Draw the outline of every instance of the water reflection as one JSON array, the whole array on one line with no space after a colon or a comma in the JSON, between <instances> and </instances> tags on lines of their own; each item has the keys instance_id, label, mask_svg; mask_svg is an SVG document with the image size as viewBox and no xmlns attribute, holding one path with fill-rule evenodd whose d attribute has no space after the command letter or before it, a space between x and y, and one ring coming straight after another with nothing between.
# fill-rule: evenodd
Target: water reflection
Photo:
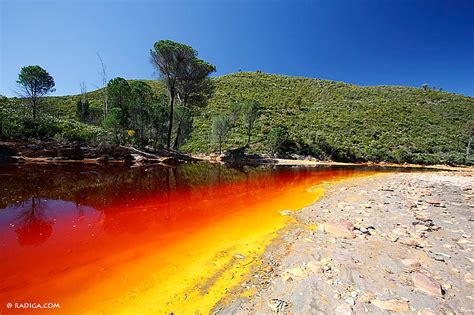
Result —
<instances>
[{"instance_id":1,"label":"water reflection","mask_svg":"<svg viewBox=\"0 0 474 315\"><path fill-rule=\"evenodd\" d=\"M33 197L28 201L19 207L20 213L18 216L16 221L18 227L14 230L18 237L18 241L20 245L33 245L35 246L43 243L51 236L53 228L54 222L53 220L48 220L45 215L44 211L45 205L38 197Z\"/></svg>"}]
</instances>

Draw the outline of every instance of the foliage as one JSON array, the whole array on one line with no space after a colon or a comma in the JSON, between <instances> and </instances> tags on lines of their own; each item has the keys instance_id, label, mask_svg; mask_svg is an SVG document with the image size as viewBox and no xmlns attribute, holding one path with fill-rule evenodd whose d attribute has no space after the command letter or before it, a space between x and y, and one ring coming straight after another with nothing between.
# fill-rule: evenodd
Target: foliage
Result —
<instances>
[{"instance_id":1,"label":"foliage","mask_svg":"<svg viewBox=\"0 0 474 315\"><path fill-rule=\"evenodd\" d=\"M139 146L143 146L147 137L147 132L149 129L148 127L150 123L150 115L151 107L154 101L155 97L152 90L150 86L145 83L141 81L135 81L130 83L130 93L129 116L130 121L127 125L137 131L137 139Z\"/></svg>"},{"instance_id":2,"label":"foliage","mask_svg":"<svg viewBox=\"0 0 474 315\"><path fill-rule=\"evenodd\" d=\"M178 150L184 142L190 135L192 131L192 127L193 121L191 110L185 106L179 105L174 112L174 119L176 122L175 129L176 127L175 133L176 135L173 146L173 149Z\"/></svg>"},{"instance_id":3,"label":"foliage","mask_svg":"<svg viewBox=\"0 0 474 315\"><path fill-rule=\"evenodd\" d=\"M261 153L271 152L271 146L267 139L268 132L275 126L287 127L289 140L285 148L288 152L341 161L376 161L429 164L439 163L458 164L473 164L472 156L466 160L466 150L469 138L466 128L468 122L474 120L474 98L445 92L406 87L385 86L363 87L332 81L275 75L241 72L214 79L215 92L208 105L195 119L193 133L182 149L191 152L210 152L208 136L213 129L209 123L216 115L228 113L233 105L243 99L253 99L262 104L260 111L262 115L256 120L252 137L252 152ZM248 141L245 128L238 126L230 131L227 143L232 147L243 147Z\"/></svg>"},{"instance_id":4,"label":"foliage","mask_svg":"<svg viewBox=\"0 0 474 315\"><path fill-rule=\"evenodd\" d=\"M0 138L5 139L18 139L41 138L54 138L60 140L77 141L93 143L108 141L109 134L101 128L81 123L75 120L60 118L46 114L39 116L35 122L31 117L32 108L26 105L20 103L13 99L9 99L0 102Z\"/></svg>"},{"instance_id":5,"label":"foliage","mask_svg":"<svg viewBox=\"0 0 474 315\"><path fill-rule=\"evenodd\" d=\"M219 115L229 115L232 107L244 100L255 100L261 104L260 115L253 127L251 153L265 153L273 151L267 134L275 127L287 128L288 139L279 153L286 154L312 155L318 158L340 161L364 161L433 164L439 163L458 164L474 164L472 153L467 159L466 154L471 135L468 122L474 121L474 98L443 92L417 88L389 86L363 87L332 81L275 75L241 72L212 79L215 91L206 108L193 111L193 129L190 137L181 147L182 151L210 153L215 149L210 144L213 118ZM152 88L157 100L151 105L149 135L156 147L165 142L169 110L166 104L168 98L164 84L158 81L143 81ZM76 117L75 106L79 96L44 97L42 104L43 116L62 117L68 121ZM234 148L244 146L247 142L247 132L242 123L242 116L239 112L236 126L227 133L226 147ZM99 124L101 120L102 97L101 90L87 92L91 114L90 121ZM13 133L22 138L21 128L16 132L12 124L18 123L18 119L9 119L10 109L3 121L9 125L9 134ZM23 101L15 98L8 98L9 109L18 108Z\"/></svg>"},{"instance_id":6,"label":"foliage","mask_svg":"<svg viewBox=\"0 0 474 315\"><path fill-rule=\"evenodd\" d=\"M219 150L219 154L223 153L222 152L222 145L225 141L230 130L232 125L231 121L229 117L225 115L219 115L213 118L212 131L213 140L218 144Z\"/></svg>"},{"instance_id":7,"label":"foliage","mask_svg":"<svg viewBox=\"0 0 474 315\"><path fill-rule=\"evenodd\" d=\"M242 113L244 124L245 129L246 127L248 140L247 142L247 146L250 146L252 130L253 130L255 123L260 114L260 103L254 100L248 100L246 101L245 101L240 104L240 108Z\"/></svg>"},{"instance_id":8,"label":"foliage","mask_svg":"<svg viewBox=\"0 0 474 315\"><path fill-rule=\"evenodd\" d=\"M88 122L90 113L90 109L89 102L88 100L79 99L76 103L76 107L77 117L79 120L79 121L84 123Z\"/></svg>"},{"instance_id":9,"label":"foliage","mask_svg":"<svg viewBox=\"0 0 474 315\"><path fill-rule=\"evenodd\" d=\"M175 99L178 94L182 97L182 101L185 106L192 102L196 103L196 99L202 101L202 98L212 93L212 86L211 81L206 79L209 74L215 71L215 66L197 58L198 52L190 46L169 40L162 40L155 43L151 52L151 62L160 74L162 80L167 88L169 96L170 110L167 140L167 148L170 148L171 142L171 135L173 128L174 111Z\"/></svg>"},{"instance_id":10,"label":"foliage","mask_svg":"<svg viewBox=\"0 0 474 315\"><path fill-rule=\"evenodd\" d=\"M268 135L268 139L269 145L271 149L271 153L274 155L280 152L284 145L288 140L288 132L286 128L287 127L274 127L269 131Z\"/></svg>"},{"instance_id":11,"label":"foliage","mask_svg":"<svg viewBox=\"0 0 474 315\"><path fill-rule=\"evenodd\" d=\"M48 72L39 66L30 66L22 67L18 78L17 83L20 87L22 96L29 99L33 108L33 120L36 120L36 115L38 102L39 98L49 93L54 91L55 82L52 76L50 76Z\"/></svg>"},{"instance_id":12,"label":"foliage","mask_svg":"<svg viewBox=\"0 0 474 315\"><path fill-rule=\"evenodd\" d=\"M122 125L123 115L122 109L118 107L114 107L112 108L111 108L107 116L104 120L103 123L103 127L111 131L114 137L114 142L117 144L123 144L125 140L125 132Z\"/></svg>"}]
</instances>

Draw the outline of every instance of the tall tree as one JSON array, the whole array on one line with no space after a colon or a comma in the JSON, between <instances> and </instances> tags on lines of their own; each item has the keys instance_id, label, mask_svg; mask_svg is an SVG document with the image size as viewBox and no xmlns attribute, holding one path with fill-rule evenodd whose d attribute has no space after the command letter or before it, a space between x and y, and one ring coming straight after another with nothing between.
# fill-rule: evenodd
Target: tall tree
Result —
<instances>
[{"instance_id":1,"label":"tall tree","mask_svg":"<svg viewBox=\"0 0 474 315\"><path fill-rule=\"evenodd\" d=\"M184 68L183 79L178 84L178 96L185 107L186 106L194 105L201 106L206 104L207 99L211 97L214 89L213 88L212 80L208 77L211 73L216 71L215 66L198 58L194 58L188 61Z\"/></svg>"},{"instance_id":2,"label":"tall tree","mask_svg":"<svg viewBox=\"0 0 474 315\"><path fill-rule=\"evenodd\" d=\"M109 81L107 86L108 102L111 108L121 108L120 115L121 113L120 122L122 128L126 128L128 125L130 101L131 99L131 89L128 81L122 78L118 77ZM114 114L117 115L117 112Z\"/></svg>"},{"instance_id":3,"label":"tall tree","mask_svg":"<svg viewBox=\"0 0 474 315\"><path fill-rule=\"evenodd\" d=\"M171 136L173 128L174 108L176 98L179 92L183 93L183 98L189 99L195 89L194 84L202 83L209 73L216 70L213 66L197 58L197 51L190 46L169 40L162 40L155 43L151 52L151 62L160 74L160 78L165 84L167 88L169 96L169 109L170 107L167 141L167 148L169 149L171 145Z\"/></svg>"},{"instance_id":4,"label":"tall tree","mask_svg":"<svg viewBox=\"0 0 474 315\"><path fill-rule=\"evenodd\" d=\"M41 97L51 92L54 92L54 88L55 84L53 77L49 75L49 73L41 67L36 65L37 66L27 66L22 68L19 74L18 78L17 83L21 89L20 94L30 100L33 111L33 118L36 122L36 116L38 104Z\"/></svg>"},{"instance_id":5,"label":"tall tree","mask_svg":"<svg viewBox=\"0 0 474 315\"><path fill-rule=\"evenodd\" d=\"M213 121L212 128L212 134L214 139L217 143L219 147L219 154L223 153L222 152L222 145L225 141L231 128L231 123L230 118L224 115L220 115L216 117L215 117Z\"/></svg>"},{"instance_id":6,"label":"tall tree","mask_svg":"<svg viewBox=\"0 0 474 315\"><path fill-rule=\"evenodd\" d=\"M154 101L154 97L152 89L149 85L142 81L135 81L130 84L130 92L131 96L130 105L130 115L131 123L131 127L137 131L137 137L139 146L142 147L145 141L145 132L146 126L150 120L150 114L152 105Z\"/></svg>"},{"instance_id":7,"label":"tall tree","mask_svg":"<svg viewBox=\"0 0 474 315\"><path fill-rule=\"evenodd\" d=\"M176 137L173 146L173 150L178 150L180 147L191 133L192 129L192 122L193 124L192 114L190 109L186 107L181 105L176 107L174 114L175 116L175 120L177 124L176 129Z\"/></svg>"},{"instance_id":8,"label":"tall tree","mask_svg":"<svg viewBox=\"0 0 474 315\"><path fill-rule=\"evenodd\" d=\"M285 142L287 141L288 137L288 132L286 128L284 127L274 127L269 131L268 136L268 140L271 150L272 155L276 155L281 149Z\"/></svg>"},{"instance_id":9,"label":"tall tree","mask_svg":"<svg viewBox=\"0 0 474 315\"><path fill-rule=\"evenodd\" d=\"M155 98L153 103L150 109L150 121L153 133L152 137L154 141L155 150L160 144L163 144L165 140L167 131L167 124L169 120L168 116L169 114L167 108L167 97L164 93Z\"/></svg>"},{"instance_id":10,"label":"tall tree","mask_svg":"<svg viewBox=\"0 0 474 315\"><path fill-rule=\"evenodd\" d=\"M257 101L253 100L249 100L242 103L241 104L241 109L243 117L244 123L244 125L247 130L247 135L248 139L247 142L247 146L250 146L251 138L252 131L255 123L260 114L260 105Z\"/></svg>"}]
</instances>

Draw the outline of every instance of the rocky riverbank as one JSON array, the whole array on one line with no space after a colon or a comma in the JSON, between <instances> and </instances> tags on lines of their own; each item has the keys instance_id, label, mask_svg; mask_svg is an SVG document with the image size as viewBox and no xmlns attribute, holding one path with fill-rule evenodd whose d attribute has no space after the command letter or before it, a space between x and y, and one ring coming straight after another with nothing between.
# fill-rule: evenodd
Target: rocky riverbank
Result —
<instances>
[{"instance_id":1,"label":"rocky riverbank","mask_svg":"<svg viewBox=\"0 0 474 315\"><path fill-rule=\"evenodd\" d=\"M267 250L261 262L251 276L225 300L220 302L216 309L221 314L233 313L246 314L290 313L295 314L387 314L394 312L409 314L474 314L474 237L473 233L474 221L474 172L427 172L387 174L345 181L327 186L324 197L312 206L291 214L295 220Z\"/></svg>"},{"instance_id":2,"label":"rocky riverbank","mask_svg":"<svg viewBox=\"0 0 474 315\"><path fill-rule=\"evenodd\" d=\"M66 143L55 141L46 141L20 142L0 142L0 162L29 163L60 163L73 162L96 163L111 163L140 164L157 163L169 165L175 165L184 162L195 162L197 159L181 153L171 150L158 149L154 150L139 150L133 147L114 145L104 145L92 146L87 144L76 142L70 142Z\"/></svg>"}]
</instances>

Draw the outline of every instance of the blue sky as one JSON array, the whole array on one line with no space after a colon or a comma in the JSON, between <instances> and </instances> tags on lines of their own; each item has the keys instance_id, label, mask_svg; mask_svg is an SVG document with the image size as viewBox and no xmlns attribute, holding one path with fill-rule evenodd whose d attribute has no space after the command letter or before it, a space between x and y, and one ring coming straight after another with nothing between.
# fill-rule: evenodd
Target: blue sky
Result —
<instances>
[{"instance_id":1,"label":"blue sky","mask_svg":"<svg viewBox=\"0 0 474 315\"><path fill-rule=\"evenodd\" d=\"M401 85L418 87L424 83L457 93L474 96L474 1L364 0L343 1L263 0L166 1L62 0L51 1L35 0L1 0L0 95L15 95L17 75L22 66L39 64L55 78L57 91L53 95L78 94L80 81L85 81L90 91L100 84L100 67L96 53L100 53L106 65L109 78L119 76L130 79L154 79L154 70L149 61L149 51L155 41L162 39L171 39L191 45L199 51L200 57L216 65L218 70L216 76L240 71L255 71L329 79L363 85Z\"/></svg>"}]
</instances>

